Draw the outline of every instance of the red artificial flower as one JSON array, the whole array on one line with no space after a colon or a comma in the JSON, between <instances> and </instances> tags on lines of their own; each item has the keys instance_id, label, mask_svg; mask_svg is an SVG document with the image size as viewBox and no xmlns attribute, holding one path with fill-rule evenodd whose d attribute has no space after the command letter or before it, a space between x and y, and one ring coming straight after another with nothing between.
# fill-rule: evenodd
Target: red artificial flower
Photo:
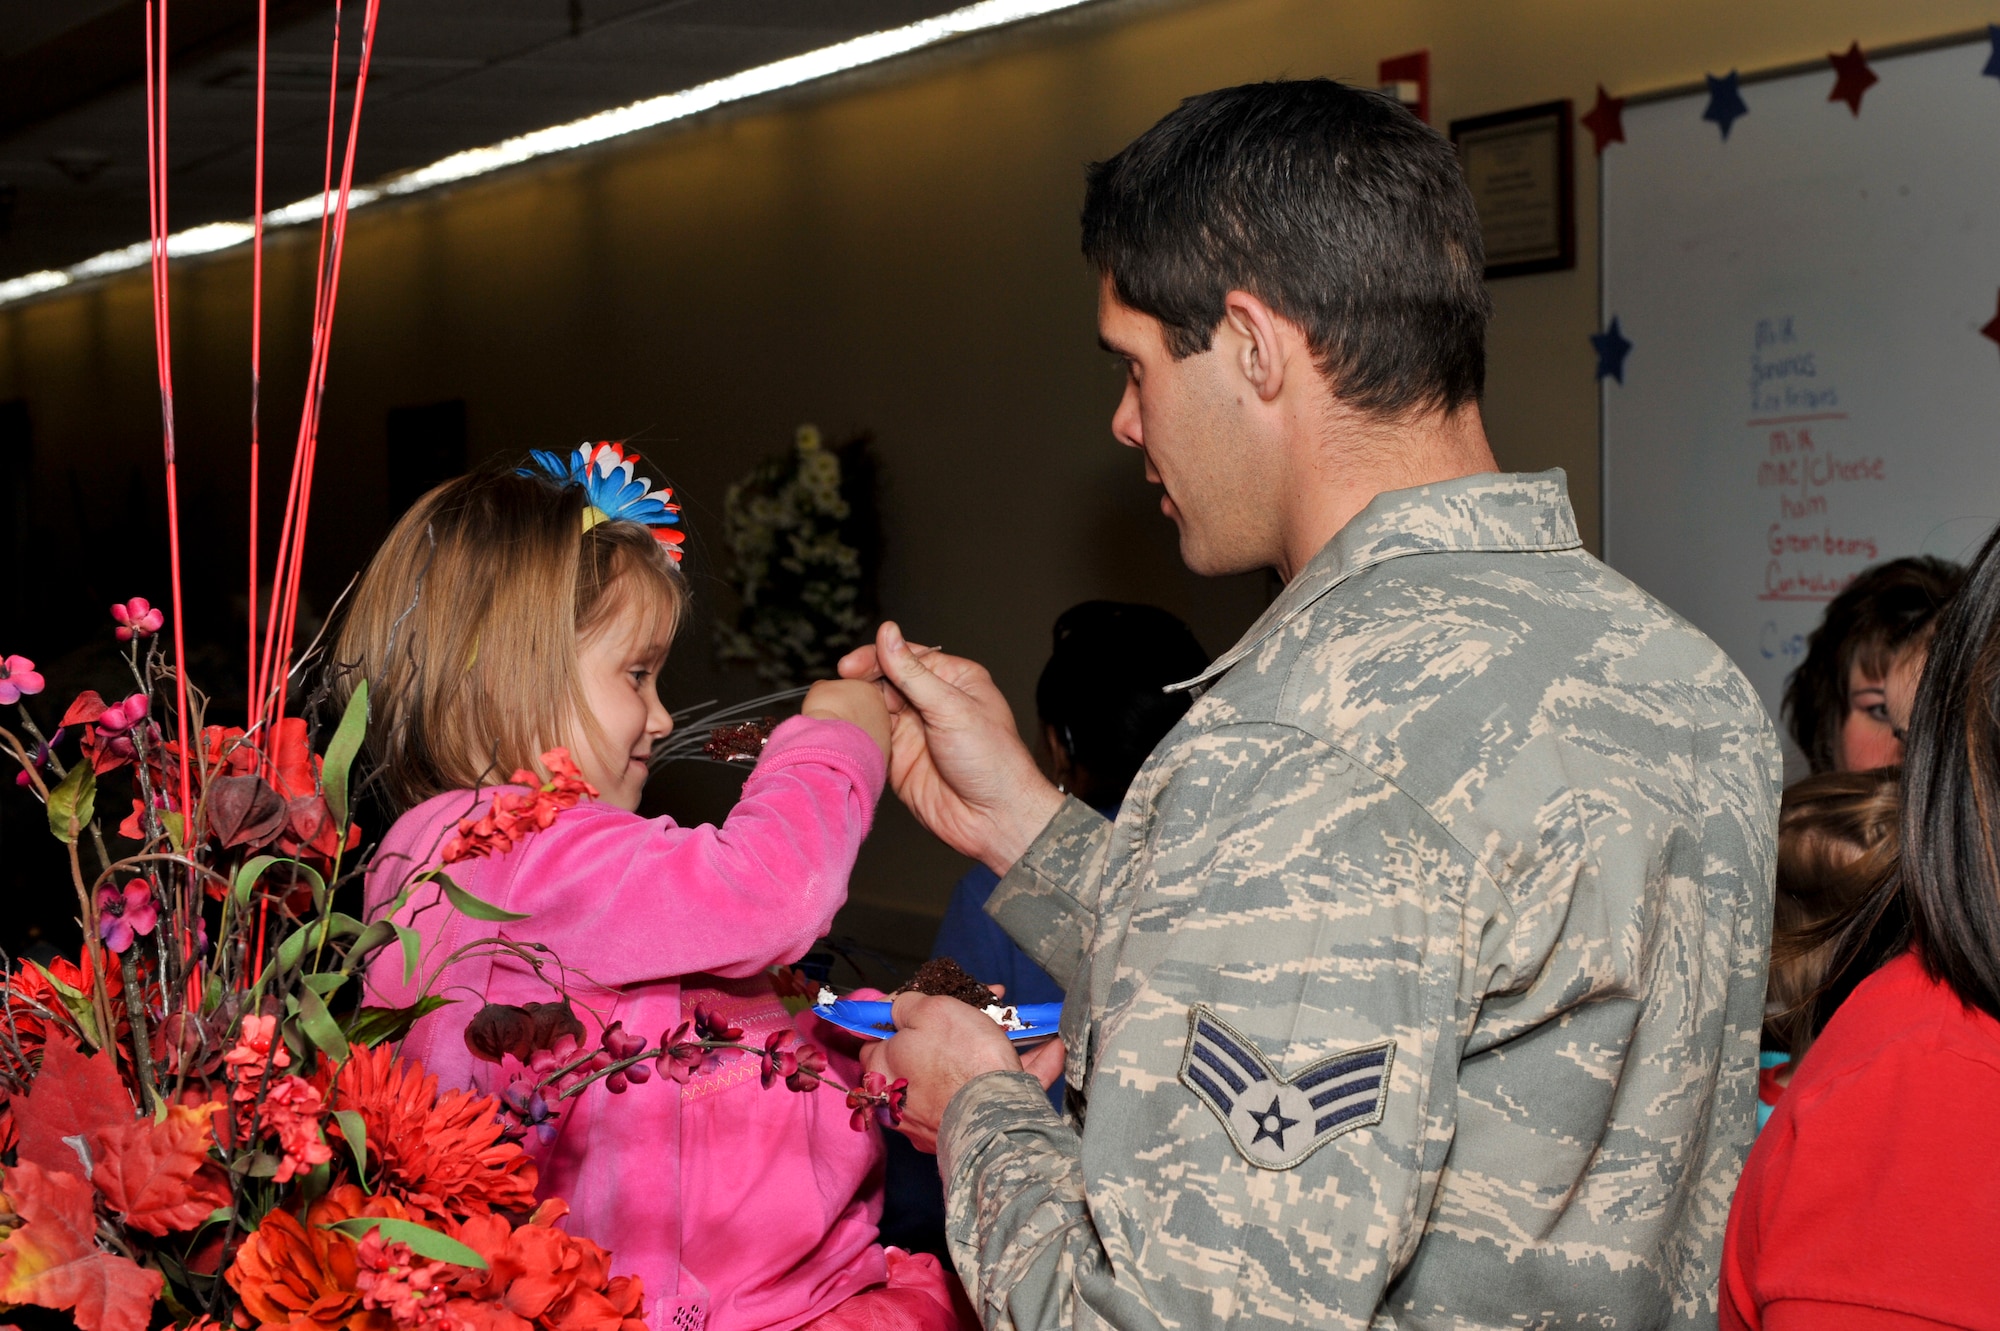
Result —
<instances>
[{"instance_id":1,"label":"red artificial flower","mask_svg":"<svg viewBox=\"0 0 2000 1331\"><path fill-rule=\"evenodd\" d=\"M510 781L528 788L524 791L502 791L495 795L486 814L460 820L456 833L444 843L441 858L446 865L477 857L504 854L526 835L551 825L559 813L573 807L585 797L595 798L599 792L584 779L566 748L555 748L541 755L541 762L552 775L543 783L531 770L516 770Z\"/></svg>"},{"instance_id":2,"label":"red artificial flower","mask_svg":"<svg viewBox=\"0 0 2000 1331\"><path fill-rule=\"evenodd\" d=\"M365 1124L371 1177L376 1187L399 1198L418 1215L459 1216L532 1208L538 1175L535 1165L516 1142L509 1141L494 1098L460 1090L439 1091L438 1081L413 1060L399 1060L390 1048L358 1049L337 1074L331 1096L332 1109L359 1111Z\"/></svg>"},{"instance_id":3,"label":"red artificial flower","mask_svg":"<svg viewBox=\"0 0 2000 1331\"><path fill-rule=\"evenodd\" d=\"M273 1016L248 1015L243 1018L237 1044L223 1056L223 1062L235 1070L233 1099L241 1104L256 1100L267 1067L273 1070L282 1070L291 1064L290 1054L276 1035L277 1019Z\"/></svg>"},{"instance_id":4,"label":"red artificial flower","mask_svg":"<svg viewBox=\"0 0 2000 1331\"><path fill-rule=\"evenodd\" d=\"M332 1151L323 1138L320 1124L326 1110L320 1091L301 1077L288 1075L273 1082L265 1096L259 1117L262 1126L278 1133L282 1158L273 1179L281 1185L332 1159Z\"/></svg>"},{"instance_id":5,"label":"red artificial flower","mask_svg":"<svg viewBox=\"0 0 2000 1331\"><path fill-rule=\"evenodd\" d=\"M372 1230L358 1243L356 1285L363 1309L385 1311L398 1328L451 1327L454 1322L444 1307L449 1293L445 1285L458 1271L446 1263L421 1261L402 1242L384 1243L378 1230Z\"/></svg>"}]
</instances>

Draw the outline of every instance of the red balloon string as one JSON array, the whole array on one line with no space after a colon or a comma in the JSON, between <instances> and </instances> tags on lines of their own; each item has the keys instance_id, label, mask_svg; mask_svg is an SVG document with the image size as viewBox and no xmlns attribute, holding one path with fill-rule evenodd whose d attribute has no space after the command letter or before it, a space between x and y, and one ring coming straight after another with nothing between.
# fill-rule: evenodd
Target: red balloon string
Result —
<instances>
[{"instance_id":1,"label":"red balloon string","mask_svg":"<svg viewBox=\"0 0 2000 1331\"><path fill-rule=\"evenodd\" d=\"M268 0L259 0L253 210L251 367L248 514L248 650L246 727L256 724L256 690L259 673L258 603L259 587L259 553L261 345L262 278L263 274L264 186L267 68Z\"/></svg>"},{"instance_id":2,"label":"red balloon string","mask_svg":"<svg viewBox=\"0 0 2000 1331\"><path fill-rule=\"evenodd\" d=\"M317 266L311 351L305 397L295 450L278 556L278 569L269 616L259 695L266 724L274 727L283 716L301 585L302 565L319 436L319 430L358 143L358 134L379 12L379 0L368 0L364 13L362 41L337 191L332 184L338 85L339 4L336 0L334 83L330 91L328 136L319 261Z\"/></svg>"},{"instance_id":3,"label":"red balloon string","mask_svg":"<svg viewBox=\"0 0 2000 1331\"><path fill-rule=\"evenodd\" d=\"M168 0L159 0L156 31L153 0L148 0L145 8L149 202L152 288L158 382L161 400L169 545L169 561L174 649L177 735L180 755L178 791L184 838L192 829L192 751L189 741L189 697L186 673L185 607L182 587L167 247L168 188L167 126ZM184 924L178 941L191 971L194 961L192 931ZM179 912L183 922L191 917L188 908Z\"/></svg>"}]
</instances>

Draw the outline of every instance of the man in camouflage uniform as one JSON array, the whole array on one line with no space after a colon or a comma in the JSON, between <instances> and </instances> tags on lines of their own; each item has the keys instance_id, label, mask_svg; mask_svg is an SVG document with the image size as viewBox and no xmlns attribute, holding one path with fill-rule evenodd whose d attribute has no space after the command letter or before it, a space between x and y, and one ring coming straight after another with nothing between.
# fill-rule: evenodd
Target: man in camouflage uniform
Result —
<instances>
[{"instance_id":1,"label":"man in camouflage uniform","mask_svg":"<svg viewBox=\"0 0 2000 1331\"><path fill-rule=\"evenodd\" d=\"M844 668L894 685L896 790L935 831L1006 874L988 909L1064 986L1069 1113L1056 1116L1039 1089L1048 1053L1018 1059L983 1016L951 999L899 998L897 1037L869 1049L871 1067L911 1079L910 1134L938 1147L954 1258L988 1327L1299 1325L1355 1327L1714 1326L1721 1231L1752 1129L1780 765L1772 728L1744 678L1711 642L1582 550L1561 475L1498 475L1477 420L1482 361L1448 353L1484 331L1477 230L1448 149L1387 102L1316 81L1236 89L1193 100L1093 175L1085 248L1105 274L1099 327L1133 370L1113 431L1145 452L1196 571L1224 571L1262 553L1288 583L1261 620L1196 682L1199 700L1146 763L1114 824L1040 782L989 679L972 663L910 651L893 624ZM1270 272L1312 273L1314 254L1227 255L1259 234L1240 199L1332 222L1345 191L1364 199L1379 248L1321 240L1320 275L1375 254L1382 282L1437 333L1381 368L1405 307L1321 304ZM1173 282L1206 261L1219 269L1221 316L1187 316L1210 340L1177 353ZM1177 207L1197 237L1149 290L1146 256L1173 249Z\"/></svg>"}]
</instances>

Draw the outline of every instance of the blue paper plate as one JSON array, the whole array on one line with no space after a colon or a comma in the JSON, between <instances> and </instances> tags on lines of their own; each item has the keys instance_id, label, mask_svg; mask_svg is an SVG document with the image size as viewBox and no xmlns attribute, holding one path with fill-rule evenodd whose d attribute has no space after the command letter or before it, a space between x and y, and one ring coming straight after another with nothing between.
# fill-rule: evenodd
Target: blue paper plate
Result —
<instances>
[{"instance_id":1,"label":"blue paper plate","mask_svg":"<svg viewBox=\"0 0 2000 1331\"><path fill-rule=\"evenodd\" d=\"M891 1002L840 999L829 1005L815 1006L812 1010L818 1017L849 1032L871 1039L885 1039L895 1033ZM1010 1039L1017 1042L1040 1040L1058 1034L1062 1003L1020 1004L1015 1015L1024 1023L1023 1029L1007 1032Z\"/></svg>"}]
</instances>

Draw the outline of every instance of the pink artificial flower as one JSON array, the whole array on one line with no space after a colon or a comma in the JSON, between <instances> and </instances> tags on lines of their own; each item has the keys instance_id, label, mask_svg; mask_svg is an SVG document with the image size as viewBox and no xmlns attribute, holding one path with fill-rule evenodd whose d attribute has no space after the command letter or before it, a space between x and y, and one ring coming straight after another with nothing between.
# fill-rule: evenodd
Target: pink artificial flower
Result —
<instances>
[{"instance_id":1,"label":"pink artificial flower","mask_svg":"<svg viewBox=\"0 0 2000 1331\"><path fill-rule=\"evenodd\" d=\"M744 1030L704 1004L696 1004L693 1023L698 1039L720 1042L733 1042L742 1040Z\"/></svg>"},{"instance_id":2,"label":"pink artificial flower","mask_svg":"<svg viewBox=\"0 0 2000 1331\"><path fill-rule=\"evenodd\" d=\"M884 1074L870 1071L864 1074L860 1086L849 1091L846 1102L851 1111L850 1126L856 1131L867 1131L877 1110L881 1110L891 1127L901 1122L907 1094L907 1079L898 1079L891 1083Z\"/></svg>"},{"instance_id":3,"label":"pink artificial flower","mask_svg":"<svg viewBox=\"0 0 2000 1331\"><path fill-rule=\"evenodd\" d=\"M114 632L120 642L144 638L158 632L164 625L164 614L143 598L132 598L125 603L112 605L110 613L119 626Z\"/></svg>"},{"instance_id":4,"label":"pink artificial flower","mask_svg":"<svg viewBox=\"0 0 2000 1331\"><path fill-rule=\"evenodd\" d=\"M801 1092L810 1091L818 1085L828 1065L826 1055L816 1046L799 1040L795 1030L783 1029L772 1033L765 1042L764 1063L760 1073L762 1085L768 1088L781 1077L789 1089Z\"/></svg>"},{"instance_id":5,"label":"pink artificial flower","mask_svg":"<svg viewBox=\"0 0 2000 1331\"><path fill-rule=\"evenodd\" d=\"M149 883L142 879L132 879L121 891L109 885L99 886L96 897L100 937L112 952L122 954L132 946L136 935L150 935L158 923L158 906Z\"/></svg>"},{"instance_id":6,"label":"pink artificial flower","mask_svg":"<svg viewBox=\"0 0 2000 1331\"><path fill-rule=\"evenodd\" d=\"M674 1030L661 1036L659 1054L655 1061L655 1068L662 1076L680 1084L685 1084L708 1060L710 1052L704 1048L692 1022L684 1021Z\"/></svg>"},{"instance_id":7,"label":"pink artificial flower","mask_svg":"<svg viewBox=\"0 0 2000 1331\"><path fill-rule=\"evenodd\" d=\"M624 1032L620 1020L605 1029L601 1038L602 1047L613 1062L621 1062L642 1053L647 1042L641 1037ZM642 1084L651 1078L652 1071L642 1063L612 1074L605 1079L606 1088L613 1094L621 1093L631 1084Z\"/></svg>"},{"instance_id":8,"label":"pink artificial flower","mask_svg":"<svg viewBox=\"0 0 2000 1331\"><path fill-rule=\"evenodd\" d=\"M48 771L50 767L53 746L60 743L65 735L65 730L59 727L52 735L37 745L31 760L33 770L38 773ZM17 773L15 779L18 786L26 787L33 784L29 769L24 769Z\"/></svg>"},{"instance_id":9,"label":"pink artificial flower","mask_svg":"<svg viewBox=\"0 0 2000 1331\"><path fill-rule=\"evenodd\" d=\"M294 1075L280 1078L273 1082L266 1094L260 1116L261 1123L279 1135L282 1158L272 1181L282 1184L332 1159L332 1153L321 1132L320 1123L326 1108L321 1092L302 1078Z\"/></svg>"},{"instance_id":10,"label":"pink artificial flower","mask_svg":"<svg viewBox=\"0 0 2000 1331\"><path fill-rule=\"evenodd\" d=\"M14 704L24 697L39 694L45 686L43 677L34 670L34 661L21 656L11 655L0 658L0 704Z\"/></svg>"},{"instance_id":11,"label":"pink artificial flower","mask_svg":"<svg viewBox=\"0 0 2000 1331\"><path fill-rule=\"evenodd\" d=\"M798 1053L791 1046L797 1042L796 1032L788 1029L771 1032L766 1040L760 1077L763 1086L768 1089L779 1078L789 1078L797 1072L799 1065Z\"/></svg>"},{"instance_id":12,"label":"pink artificial flower","mask_svg":"<svg viewBox=\"0 0 2000 1331\"><path fill-rule=\"evenodd\" d=\"M224 1063L236 1069L236 1085L232 1098L239 1102L248 1102L256 1099L267 1064L274 1069L284 1069L290 1065L290 1055L280 1040L275 1046L277 1020L275 1016L248 1015L243 1018L237 1044L223 1056Z\"/></svg>"},{"instance_id":13,"label":"pink artificial flower","mask_svg":"<svg viewBox=\"0 0 2000 1331\"><path fill-rule=\"evenodd\" d=\"M828 1058L822 1049L809 1043L802 1043L797 1050L797 1068L785 1078L788 1089L797 1092L809 1092L818 1086L828 1065Z\"/></svg>"},{"instance_id":14,"label":"pink artificial flower","mask_svg":"<svg viewBox=\"0 0 2000 1331\"><path fill-rule=\"evenodd\" d=\"M499 1116L504 1125L503 1138L512 1141L522 1141L533 1133L537 1144L545 1146L555 1139L560 1115L543 1093L535 1073L511 1054L505 1054L501 1066L504 1084L499 1096Z\"/></svg>"},{"instance_id":15,"label":"pink artificial flower","mask_svg":"<svg viewBox=\"0 0 2000 1331\"><path fill-rule=\"evenodd\" d=\"M146 717L150 709L149 695L134 693L120 703L107 708L97 716L95 723L100 733L116 735L126 732Z\"/></svg>"}]
</instances>

